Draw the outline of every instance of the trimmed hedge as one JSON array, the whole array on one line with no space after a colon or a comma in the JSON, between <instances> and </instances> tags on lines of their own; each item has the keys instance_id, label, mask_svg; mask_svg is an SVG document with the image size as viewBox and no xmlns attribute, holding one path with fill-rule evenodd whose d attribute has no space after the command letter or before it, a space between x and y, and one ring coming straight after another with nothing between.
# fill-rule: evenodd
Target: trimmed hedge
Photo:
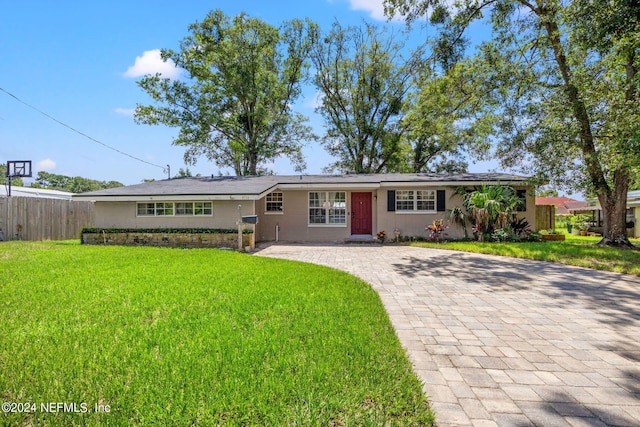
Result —
<instances>
[{"instance_id":1,"label":"trimmed hedge","mask_svg":"<svg viewBox=\"0 0 640 427\"><path fill-rule=\"evenodd\" d=\"M205 247L210 248L226 248L240 244L237 229L191 228L83 228L80 239L82 244L153 246L195 248ZM248 246L253 249L255 245L253 230L243 230L242 241L243 247Z\"/></svg>"},{"instance_id":2,"label":"trimmed hedge","mask_svg":"<svg viewBox=\"0 0 640 427\"><path fill-rule=\"evenodd\" d=\"M225 229L203 228L83 228L80 234L119 233L154 233L177 234L194 234L198 233L203 234L226 234L237 233L237 229ZM252 234L254 230L250 229L244 229L242 234Z\"/></svg>"}]
</instances>

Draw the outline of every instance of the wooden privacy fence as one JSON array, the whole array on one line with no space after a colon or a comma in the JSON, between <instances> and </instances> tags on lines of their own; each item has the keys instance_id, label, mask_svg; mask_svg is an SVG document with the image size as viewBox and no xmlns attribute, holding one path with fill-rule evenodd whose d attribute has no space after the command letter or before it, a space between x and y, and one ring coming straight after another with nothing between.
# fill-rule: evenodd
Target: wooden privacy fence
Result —
<instances>
[{"instance_id":1,"label":"wooden privacy fence","mask_svg":"<svg viewBox=\"0 0 640 427\"><path fill-rule=\"evenodd\" d=\"M18 197L0 198L0 223L1 237L5 240L60 240L80 238L81 228L93 226L94 218L94 212L93 203L89 202L42 198Z\"/></svg>"},{"instance_id":2,"label":"wooden privacy fence","mask_svg":"<svg viewBox=\"0 0 640 427\"><path fill-rule=\"evenodd\" d=\"M555 230L555 215L556 207L553 205L536 205L536 230Z\"/></svg>"}]
</instances>

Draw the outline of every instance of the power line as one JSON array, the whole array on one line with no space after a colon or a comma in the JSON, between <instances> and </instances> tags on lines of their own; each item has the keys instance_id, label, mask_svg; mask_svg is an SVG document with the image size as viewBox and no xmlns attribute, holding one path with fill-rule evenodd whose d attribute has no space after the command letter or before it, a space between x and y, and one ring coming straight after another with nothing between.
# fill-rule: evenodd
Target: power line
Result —
<instances>
[{"instance_id":1,"label":"power line","mask_svg":"<svg viewBox=\"0 0 640 427\"><path fill-rule=\"evenodd\" d=\"M116 152L123 155L146 164L157 167L163 169L166 173L166 168L162 166L152 163L129 154L122 151L106 144L88 135L57 119L43 111L34 106L29 104L13 94L0 87L0 90L16 100L22 104L34 110L48 118L69 129L74 132L79 134L84 137L92 141Z\"/></svg>"}]
</instances>

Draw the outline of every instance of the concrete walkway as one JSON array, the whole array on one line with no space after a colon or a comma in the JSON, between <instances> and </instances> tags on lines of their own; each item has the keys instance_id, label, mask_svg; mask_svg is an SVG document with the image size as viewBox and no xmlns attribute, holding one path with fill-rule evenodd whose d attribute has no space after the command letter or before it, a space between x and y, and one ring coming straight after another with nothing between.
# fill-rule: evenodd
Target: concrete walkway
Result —
<instances>
[{"instance_id":1,"label":"concrete walkway","mask_svg":"<svg viewBox=\"0 0 640 427\"><path fill-rule=\"evenodd\" d=\"M297 260L330 266L349 272L369 282L380 295L400 339L424 384L424 390L437 413L439 426L640 426L640 278L548 263L466 253L401 246L295 245L276 244L263 248L256 255Z\"/></svg>"}]
</instances>

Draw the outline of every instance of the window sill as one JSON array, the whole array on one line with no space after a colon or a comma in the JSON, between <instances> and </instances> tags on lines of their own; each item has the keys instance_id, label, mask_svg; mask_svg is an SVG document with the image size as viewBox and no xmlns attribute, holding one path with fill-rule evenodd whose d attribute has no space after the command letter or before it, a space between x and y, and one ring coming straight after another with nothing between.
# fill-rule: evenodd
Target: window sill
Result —
<instances>
[{"instance_id":1,"label":"window sill","mask_svg":"<svg viewBox=\"0 0 640 427\"><path fill-rule=\"evenodd\" d=\"M397 211L396 209L395 213L403 215L406 214L437 214L437 212L436 210L430 211Z\"/></svg>"}]
</instances>

